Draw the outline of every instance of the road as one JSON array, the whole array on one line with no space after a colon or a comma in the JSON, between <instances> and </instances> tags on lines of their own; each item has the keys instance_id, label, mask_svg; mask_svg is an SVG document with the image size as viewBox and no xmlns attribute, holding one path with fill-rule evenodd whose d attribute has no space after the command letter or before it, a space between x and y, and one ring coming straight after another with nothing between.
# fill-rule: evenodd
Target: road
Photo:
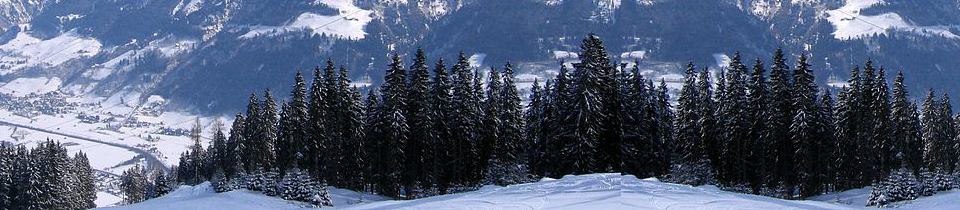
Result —
<instances>
[{"instance_id":1,"label":"road","mask_svg":"<svg viewBox=\"0 0 960 210\"><path fill-rule=\"evenodd\" d=\"M167 173L171 170L155 156L151 153L142 149L122 144L115 143L72 134L65 133L57 131L40 128L28 125L18 124L0 120L0 125L15 126L23 129L27 129L39 132L62 136L101 144L124 149L133 152L146 159L147 164L146 168L158 168L162 170Z\"/></svg>"}]
</instances>

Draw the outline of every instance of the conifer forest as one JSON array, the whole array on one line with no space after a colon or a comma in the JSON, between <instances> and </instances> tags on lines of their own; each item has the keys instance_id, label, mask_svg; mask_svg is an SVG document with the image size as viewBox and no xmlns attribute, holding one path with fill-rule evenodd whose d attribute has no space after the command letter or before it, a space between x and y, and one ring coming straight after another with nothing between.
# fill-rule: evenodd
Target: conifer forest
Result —
<instances>
[{"instance_id":1,"label":"conifer forest","mask_svg":"<svg viewBox=\"0 0 960 210\"><path fill-rule=\"evenodd\" d=\"M195 185L209 181L217 192L245 189L321 207L332 205L329 188L334 187L404 200L471 191L486 185L513 185L578 174L617 173L693 186L716 185L722 190L799 200L818 195L872 186L868 205L878 206L960 188L960 115L954 114L949 95L930 90L925 93L908 93L903 74L867 60L851 70L851 76L843 88L820 86L805 52L777 51L768 58L744 58L735 52L725 67L718 69L703 68L692 62L686 65L679 93L670 93L665 81L646 77L636 65L614 63L599 35L589 34L583 38L577 61L560 65L556 78L535 81L530 94L521 94L516 83L516 70L510 61L492 69L474 69L463 52L455 60L431 59L420 49L407 58L392 54L380 86L362 89L351 86L347 67L330 59L312 71L292 74L292 92L278 93L267 90L250 95L245 112L236 114L230 126L219 121L211 128L203 129L198 120L188 134L193 143L179 158L179 164L169 171L134 166L121 175L124 204L138 203L167 194L181 185ZM70 158L61 144L50 140L34 148L0 146L0 209L85 209L94 207L95 180L86 156L82 152Z\"/></svg>"}]
</instances>

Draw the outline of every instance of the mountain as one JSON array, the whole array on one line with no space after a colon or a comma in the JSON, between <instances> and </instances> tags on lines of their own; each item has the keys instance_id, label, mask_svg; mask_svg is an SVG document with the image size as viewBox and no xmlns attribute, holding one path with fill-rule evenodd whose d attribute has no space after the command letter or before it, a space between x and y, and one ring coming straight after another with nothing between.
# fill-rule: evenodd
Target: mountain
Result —
<instances>
[{"instance_id":1,"label":"mountain","mask_svg":"<svg viewBox=\"0 0 960 210\"><path fill-rule=\"evenodd\" d=\"M934 86L954 95L960 94L960 88L949 79L960 75L952 66L960 66L960 60L945 56L960 53L960 1L952 0L535 0L500 1L452 0L141 0L118 1L97 0L6 0L0 7L0 83L20 78L57 77L62 83L60 89L69 93L107 96L137 92L141 101L152 95L161 95L183 108L210 113L236 112L249 93L268 89L281 93L289 91L294 71L309 71L327 59L347 67L356 84L378 84L390 53L406 55L420 47L426 50L430 59L452 59L460 51L465 52L479 68L502 65L506 61L516 62L523 78L548 77L555 73L560 60L573 60L584 35L594 31L603 38L615 61L631 63L636 60L655 77L675 78L682 63L689 61L719 69L718 62L738 50L747 58L767 58L778 46L793 54L808 52L820 83L834 87L842 86L855 62L872 59L891 71L908 71L907 82L914 94Z\"/></svg>"}]
</instances>

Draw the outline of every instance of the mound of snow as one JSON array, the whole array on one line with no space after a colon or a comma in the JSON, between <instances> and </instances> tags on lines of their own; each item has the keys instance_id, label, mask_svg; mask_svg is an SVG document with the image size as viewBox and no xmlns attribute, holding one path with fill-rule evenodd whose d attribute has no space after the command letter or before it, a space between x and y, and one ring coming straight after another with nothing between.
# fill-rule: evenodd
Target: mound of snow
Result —
<instances>
[{"instance_id":1,"label":"mound of snow","mask_svg":"<svg viewBox=\"0 0 960 210\"><path fill-rule=\"evenodd\" d=\"M52 92L58 90L62 84L62 82L59 78L55 77L50 78L44 77L40 77L36 78L19 78L12 81L0 87L0 93L10 94L15 96L20 97L33 93L42 94Z\"/></svg>"},{"instance_id":2,"label":"mound of snow","mask_svg":"<svg viewBox=\"0 0 960 210\"><path fill-rule=\"evenodd\" d=\"M252 26L250 31L241 36L242 39L248 39L263 35L270 36L282 34L291 31L297 31L307 29L312 31L316 34L338 35L350 39L363 39L367 33L363 29L372 19L371 15L374 11L361 9L353 4L351 0L318 0L317 3L326 5L339 11L339 15L328 16L307 12L301 14L294 20L282 26Z\"/></svg>"}]
</instances>

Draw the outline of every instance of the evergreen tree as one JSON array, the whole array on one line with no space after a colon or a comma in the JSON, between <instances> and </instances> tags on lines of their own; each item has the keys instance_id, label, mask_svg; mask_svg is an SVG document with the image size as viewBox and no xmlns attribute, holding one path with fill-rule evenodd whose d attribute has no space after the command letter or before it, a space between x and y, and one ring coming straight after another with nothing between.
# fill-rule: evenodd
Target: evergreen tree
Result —
<instances>
[{"instance_id":1,"label":"evergreen tree","mask_svg":"<svg viewBox=\"0 0 960 210\"><path fill-rule=\"evenodd\" d=\"M308 172L312 177L321 177L322 173L326 171L325 161L327 156L326 152L330 151L327 147L329 139L327 124L329 107L327 107L327 86L324 82L320 67L317 67L314 72L314 76L308 99L308 114L309 120L305 127L308 136L306 140L304 150L305 154L300 167ZM333 62L328 60L325 67L326 71L332 71L335 67Z\"/></svg>"},{"instance_id":2,"label":"evergreen tree","mask_svg":"<svg viewBox=\"0 0 960 210\"><path fill-rule=\"evenodd\" d=\"M295 83L291 92L291 100L283 106L281 114L279 132L277 143L277 157L278 162L277 166L284 171L293 167L299 167L299 163L309 154L305 150L308 139L307 127L309 118L307 100L306 85L300 72L298 71L295 77Z\"/></svg>"},{"instance_id":3,"label":"evergreen tree","mask_svg":"<svg viewBox=\"0 0 960 210\"><path fill-rule=\"evenodd\" d=\"M494 145L487 171L488 178L495 178L495 180L490 182L500 185L506 185L523 183L529 180L527 163L523 160L524 123L522 113L521 100L516 86L514 80L514 73L512 65L508 62L504 68L503 86L500 92L501 97L499 118L501 122L499 130L501 135L498 143Z\"/></svg>"},{"instance_id":4,"label":"evergreen tree","mask_svg":"<svg viewBox=\"0 0 960 210\"><path fill-rule=\"evenodd\" d=\"M379 169L383 168L384 157L380 152L382 142L378 122L379 124L381 114L379 114L380 107L379 96L375 89L371 88L367 94L364 106L363 121L365 126L364 129L365 134L362 142L365 155L363 159L367 160L367 164L364 165L364 173L369 187L368 191L375 192L379 192L380 188L379 184L385 182Z\"/></svg>"},{"instance_id":5,"label":"evergreen tree","mask_svg":"<svg viewBox=\"0 0 960 210\"><path fill-rule=\"evenodd\" d=\"M246 112L246 117L243 125L244 129L240 134L242 134L242 141L239 145L241 146L239 155L244 171L249 174L260 167L258 162L259 160L254 159L255 154L257 154L257 150L262 149L257 147L257 142L259 138L258 130L261 113L260 112L261 107L259 104L259 99L255 93L252 93L249 100Z\"/></svg>"},{"instance_id":6,"label":"evergreen tree","mask_svg":"<svg viewBox=\"0 0 960 210\"><path fill-rule=\"evenodd\" d=\"M264 91L264 100L259 105L261 106L258 120L256 125L258 128L258 135L254 144L249 146L256 149L252 156L256 160L258 160L257 167L272 168L276 162L275 146L276 144L278 131L278 113L275 102L269 90Z\"/></svg>"},{"instance_id":7,"label":"evergreen tree","mask_svg":"<svg viewBox=\"0 0 960 210\"><path fill-rule=\"evenodd\" d=\"M733 185L745 184L747 173L747 167L749 164L745 159L752 150L749 146L749 131L747 89L747 67L740 62L740 54L736 53L730 62L727 73L725 77L726 88L721 96L720 112L718 114L722 121L724 131L722 135L723 149L721 156L724 160L720 169L720 173L721 181L728 184Z\"/></svg>"},{"instance_id":8,"label":"evergreen tree","mask_svg":"<svg viewBox=\"0 0 960 210\"><path fill-rule=\"evenodd\" d=\"M777 188L783 184L792 182L790 178L793 164L793 143L789 141L789 128L792 123L793 113L791 108L792 88L791 73L784 54L781 49L777 49L772 59L773 61L770 73L770 110L767 120L770 142L765 155L772 161L768 164L771 165L768 185L772 188Z\"/></svg>"},{"instance_id":9,"label":"evergreen tree","mask_svg":"<svg viewBox=\"0 0 960 210\"><path fill-rule=\"evenodd\" d=\"M478 95L474 94L474 76L470 71L470 65L465 55L461 52L457 63L452 67L450 110L457 110L448 113L449 117L449 122L450 140L446 142L453 148L449 148L451 161L446 165L448 165L450 181L455 185L463 186L470 185L476 181L475 174L479 174L479 167L473 159L479 156L477 149L479 135L477 131L479 122L475 117L480 115L481 111L479 108L480 100Z\"/></svg>"},{"instance_id":10,"label":"evergreen tree","mask_svg":"<svg viewBox=\"0 0 960 210\"><path fill-rule=\"evenodd\" d=\"M206 152L201 144L201 137L202 129L200 119L197 117L189 135L194 144L190 148L188 159L190 168L191 176L186 178L186 185L196 185L208 179L206 175L208 170L205 159L206 155Z\"/></svg>"},{"instance_id":11,"label":"evergreen tree","mask_svg":"<svg viewBox=\"0 0 960 210\"><path fill-rule=\"evenodd\" d=\"M762 152L767 149L771 142L770 133L768 129L769 110L769 90L764 65L759 59L757 59L750 74L747 94L750 126L748 137L754 141L748 143L753 150L751 150L748 159L760 161L751 161L751 168L759 169L759 173L748 173L749 182L754 192L759 191L759 188L764 184L763 182L769 175L766 174L769 170L772 160Z\"/></svg>"},{"instance_id":12,"label":"evergreen tree","mask_svg":"<svg viewBox=\"0 0 960 210\"><path fill-rule=\"evenodd\" d=\"M573 74L573 80L571 108L565 121L569 122L569 129L560 137L570 136L570 141L564 146L563 153L566 158L562 167L566 173L581 174L597 172L603 167L598 152L603 137L601 137L604 131L604 120L608 118L605 113L602 93L605 89L604 80L607 62L606 54L598 37L590 33L583 41L580 56L581 62L575 65L576 69Z\"/></svg>"},{"instance_id":13,"label":"evergreen tree","mask_svg":"<svg viewBox=\"0 0 960 210\"><path fill-rule=\"evenodd\" d=\"M90 166L89 161L85 153L81 152L78 152L73 159L73 166L79 187L75 189L79 194L79 202L77 207L80 209L87 209L96 207L95 201L97 197L96 195L97 191L96 181L93 170ZM10 166L13 164L3 164L6 166Z\"/></svg>"},{"instance_id":14,"label":"evergreen tree","mask_svg":"<svg viewBox=\"0 0 960 210\"><path fill-rule=\"evenodd\" d=\"M246 143L245 137L243 133L246 124L243 115L238 113L235 118L230 131L230 135L227 140L223 158L221 163L221 167L225 175L228 179L234 178L236 173L242 170L241 153L244 149L244 143Z\"/></svg>"},{"instance_id":15,"label":"evergreen tree","mask_svg":"<svg viewBox=\"0 0 960 210\"><path fill-rule=\"evenodd\" d=\"M149 198L146 197L147 189L147 178L145 170L141 166L137 165L125 171L121 177L121 186L122 192L124 196L123 201L126 204L132 204L142 202Z\"/></svg>"},{"instance_id":16,"label":"evergreen tree","mask_svg":"<svg viewBox=\"0 0 960 210\"><path fill-rule=\"evenodd\" d=\"M407 98L405 85L406 77L399 56L394 54L386 74L382 87L382 94L383 102L379 108L379 121L376 126L378 126L382 143L380 143L379 153L387 158L383 159L382 168L377 170L381 174L382 179L380 184L382 194L389 197L400 198L402 172L405 170L403 158L405 154L403 148L410 136L409 129L404 110L408 101Z\"/></svg>"},{"instance_id":17,"label":"evergreen tree","mask_svg":"<svg viewBox=\"0 0 960 210\"><path fill-rule=\"evenodd\" d=\"M704 153L706 149L700 138L701 126L699 123L701 117L700 112L700 97L698 92L696 72L694 65L690 61L685 71L685 80L678 99L677 114L675 125L676 131L675 135L678 145L676 153L681 163L695 163L707 158Z\"/></svg>"},{"instance_id":18,"label":"evergreen tree","mask_svg":"<svg viewBox=\"0 0 960 210\"><path fill-rule=\"evenodd\" d=\"M167 183L168 179L165 173L161 170L155 170L154 173L153 177L154 177L153 183L155 187L154 198L162 196L167 194L171 192L172 190L171 186Z\"/></svg>"},{"instance_id":19,"label":"evergreen tree","mask_svg":"<svg viewBox=\"0 0 960 210\"><path fill-rule=\"evenodd\" d=\"M920 123L915 105L909 101L908 92L905 85L902 72L899 72L895 80L893 90L893 100L891 110L892 117L891 120L891 134L893 150L896 159L891 162L898 168L903 167L916 171L923 167L922 162L920 140Z\"/></svg>"},{"instance_id":20,"label":"evergreen tree","mask_svg":"<svg viewBox=\"0 0 960 210\"><path fill-rule=\"evenodd\" d=\"M431 118L430 109L431 104L429 95L430 77L425 54L422 49L418 49L412 64L409 69L409 81L406 88L408 98L405 110L407 114L407 123L410 128L410 136L404 147L406 167L404 182L408 188L423 188L430 187L428 183L432 180L430 171L433 169L429 163L432 159L428 148L436 135L434 130L430 128L433 121Z\"/></svg>"},{"instance_id":21,"label":"evergreen tree","mask_svg":"<svg viewBox=\"0 0 960 210\"><path fill-rule=\"evenodd\" d=\"M822 140L819 135L819 129L822 125L818 118L819 112L817 105L817 88L809 65L805 54L801 54L799 58L796 70L794 72L794 92L793 107L796 111L790 131L791 139L797 149L794 159L796 162L796 178L800 196L805 197L814 195L818 193L823 181L821 176L823 163L818 160L822 150Z\"/></svg>"},{"instance_id":22,"label":"evergreen tree","mask_svg":"<svg viewBox=\"0 0 960 210\"><path fill-rule=\"evenodd\" d=\"M428 116L431 122L429 124L432 136L427 136L428 142L428 154L431 154L431 161L426 163L431 165L432 174L431 177L435 182L441 193L446 193L446 189L452 181L448 170L451 166L448 164L451 159L449 149L454 147L450 146L451 133L450 128L450 116L453 111L451 108L451 82L444 61L439 59L434 68L434 76L430 82L429 97L430 106Z\"/></svg>"}]
</instances>

